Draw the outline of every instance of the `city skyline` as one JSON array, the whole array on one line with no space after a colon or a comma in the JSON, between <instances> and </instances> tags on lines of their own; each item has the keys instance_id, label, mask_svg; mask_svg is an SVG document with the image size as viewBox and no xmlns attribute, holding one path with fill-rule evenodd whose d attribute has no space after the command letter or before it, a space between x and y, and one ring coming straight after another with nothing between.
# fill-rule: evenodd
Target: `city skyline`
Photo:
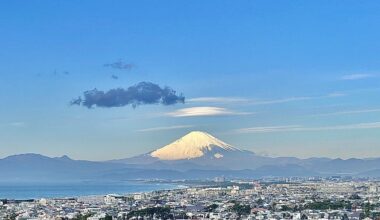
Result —
<instances>
[{"instance_id":1,"label":"city skyline","mask_svg":"<svg viewBox=\"0 0 380 220\"><path fill-rule=\"evenodd\" d=\"M380 157L380 68L379 43L380 31L376 29L380 19L378 2L343 2L319 1L309 2L243 1L239 4L229 1L193 1L189 2L169 1L116 1L112 4L96 0L92 1L49 1L25 2L21 5L15 2L5 2L0 10L0 25L2 29L0 55L2 59L0 85L3 91L0 95L3 104L0 110L0 159L9 155L32 152L52 156L68 155L74 159L105 160L130 157L155 150L194 130L205 131L236 147L264 155L279 156L349 158Z\"/></svg>"}]
</instances>

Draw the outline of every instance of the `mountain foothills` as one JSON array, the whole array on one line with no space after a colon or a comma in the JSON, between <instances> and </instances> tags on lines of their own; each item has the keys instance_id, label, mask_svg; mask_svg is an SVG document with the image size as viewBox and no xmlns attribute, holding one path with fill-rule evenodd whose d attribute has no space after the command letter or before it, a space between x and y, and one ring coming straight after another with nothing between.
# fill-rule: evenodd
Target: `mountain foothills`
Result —
<instances>
[{"instance_id":1,"label":"mountain foothills","mask_svg":"<svg viewBox=\"0 0 380 220\"><path fill-rule=\"evenodd\" d=\"M154 179L207 179L222 176L233 178L287 177L292 176L319 176L340 175L370 177L380 177L380 158L368 159L340 159L318 158L301 159L293 157L267 157L258 155L253 152L237 148L220 140L205 132L195 131L186 135L170 144L149 153L130 158L99 162L71 159L67 156L51 158L37 154L26 154L10 156L0 160L0 182L20 182L24 181L43 182L50 181L109 180Z\"/></svg>"}]
</instances>

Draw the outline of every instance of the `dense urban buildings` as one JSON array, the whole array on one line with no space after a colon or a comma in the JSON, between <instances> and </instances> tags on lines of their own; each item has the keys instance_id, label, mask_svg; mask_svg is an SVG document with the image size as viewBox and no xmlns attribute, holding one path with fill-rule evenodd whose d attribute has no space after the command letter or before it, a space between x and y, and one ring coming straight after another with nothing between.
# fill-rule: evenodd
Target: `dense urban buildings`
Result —
<instances>
[{"instance_id":1,"label":"dense urban buildings","mask_svg":"<svg viewBox=\"0 0 380 220\"><path fill-rule=\"evenodd\" d=\"M380 219L380 182L373 180L365 180L334 177L332 178L310 178L306 179L298 178L256 180L238 180L224 181L224 178L218 178L213 182L183 183L188 185L177 189L122 195L111 195L87 196L75 198L63 198L27 200L22 201L16 200L2 200L0 207L0 219L30 220L35 219L86 219L90 220L111 219L359 219Z\"/></svg>"}]
</instances>

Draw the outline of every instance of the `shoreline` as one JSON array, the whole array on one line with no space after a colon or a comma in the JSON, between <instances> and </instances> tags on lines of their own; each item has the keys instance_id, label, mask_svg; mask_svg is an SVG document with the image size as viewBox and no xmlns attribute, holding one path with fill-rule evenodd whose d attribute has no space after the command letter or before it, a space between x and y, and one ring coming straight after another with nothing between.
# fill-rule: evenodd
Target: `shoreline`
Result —
<instances>
[{"instance_id":1,"label":"shoreline","mask_svg":"<svg viewBox=\"0 0 380 220\"><path fill-rule=\"evenodd\" d=\"M127 194L147 193L156 191L177 189L185 187L171 183L151 182L136 180L130 180L126 181L79 181L59 183L54 182L44 183L39 183L35 182L29 183L9 183L0 182L0 201L28 201L32 200L34 201L42 199L74 199L87 196L104 196L112 194L129 195Z\"/></svg>"}]
</instances>

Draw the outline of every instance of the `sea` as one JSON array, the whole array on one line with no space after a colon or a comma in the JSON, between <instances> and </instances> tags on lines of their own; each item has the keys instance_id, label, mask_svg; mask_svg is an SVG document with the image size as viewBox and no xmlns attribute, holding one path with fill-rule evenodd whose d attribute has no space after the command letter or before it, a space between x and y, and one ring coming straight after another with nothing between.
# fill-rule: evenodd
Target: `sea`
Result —
<instances>
[{"instance_id":1,"label":"sea","mask_svg":"<svg viewBox=\"0 0 380 220\"><path fill-rule=\"evenodd\" d=\"M100 182L85 181L81 182L53 183L0 183L0 199L12 199L19 200L30 199L53 198L70 198L75 197L97 195L118 194L122 195L131 193L146 192L161 190L167 190L179 188L179 186L163 183L162 183L131 181L113 182Z\"/></svg>"}]
</instances>

